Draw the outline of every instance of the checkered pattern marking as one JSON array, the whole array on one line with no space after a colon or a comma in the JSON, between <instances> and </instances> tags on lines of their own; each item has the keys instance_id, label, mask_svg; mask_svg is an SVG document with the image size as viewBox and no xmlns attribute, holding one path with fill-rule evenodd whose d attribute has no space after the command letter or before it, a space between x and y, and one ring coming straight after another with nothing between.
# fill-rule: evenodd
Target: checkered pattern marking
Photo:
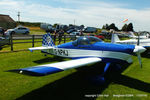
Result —
<instances>
[{"instance_id":1,"label":"checkered pattern marking","mask_svg":"<svg viewBox=\"0 0 150 100\"><path fill-rule=\"evenodd\" d=\"M47 34L43 35L43 39L42 44L44 46L54 46L51 36L48 32Z\"/></svg>"}]
</instances>

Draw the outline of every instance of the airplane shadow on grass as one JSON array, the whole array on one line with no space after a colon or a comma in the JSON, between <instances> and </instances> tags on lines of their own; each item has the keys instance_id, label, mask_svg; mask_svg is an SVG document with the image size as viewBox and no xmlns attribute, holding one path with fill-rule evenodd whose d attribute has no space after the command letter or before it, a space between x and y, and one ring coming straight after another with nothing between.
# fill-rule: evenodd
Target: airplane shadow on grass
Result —
<instances>
[{"instance_id":1,"label":"airplane shadow on grass","mask_svg":"<svg viewBox=\"0 0 150 100\"><path fill-rule=\"evenodd\" d=\"M86 97L86 95L99 94L101 94L109 85L109 84L113 82L114 83L120 84L131 88L150 93L150 83L146 83L137 79L131 78L127 76L121 75L121 71L122 72L130 65L124 65L119 71L111 66L110 67L105 76L106 77L106 81L105 84L102 85L96 84L95 83L91 81L91 76L100 75L100 74L103 70L104 63L99 63L91 66L87 66L80 68L77 69L78 71L61 79L49 84L37 89L32 91L33 92L28 93L17 99L18 100L31 100L29 99L36 100L84 100L89 99L94 100L97 98L95 97L91 97L93 98Z\"/></svg>"},{"instance_id":2,"label":"airplane shadow on grass","mask_svg":"<svg viewBox=\"0 0 150 100\"><path fill-rule=\"evenodd\" d=\"M51 57L46 57L46 58L34 61L33 62L40 64L42 64L47 62L51 62L58 61L56 62L64 61L64 58L55 56Z\"/></svg>"}]
</instances>

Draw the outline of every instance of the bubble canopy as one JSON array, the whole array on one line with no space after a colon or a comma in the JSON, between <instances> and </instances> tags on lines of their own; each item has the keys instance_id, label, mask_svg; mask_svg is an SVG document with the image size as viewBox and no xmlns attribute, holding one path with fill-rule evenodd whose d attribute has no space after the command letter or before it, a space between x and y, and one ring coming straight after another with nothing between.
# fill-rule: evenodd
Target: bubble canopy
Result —
<instances>
[{"instance_id":1,"label":"bubble canopy","mask_svg":"<svg viewBox=\"0 0 150 100\"><path fill-rule=\"evenodd\" d=\"M76 46L77 45L88 45L93 44L97 42L104 42L102 40L96 37L92 36L82 36L84 37L79 37L78 39L71 43L74 43L72 44Z\"/></svg>"}]
</instances>

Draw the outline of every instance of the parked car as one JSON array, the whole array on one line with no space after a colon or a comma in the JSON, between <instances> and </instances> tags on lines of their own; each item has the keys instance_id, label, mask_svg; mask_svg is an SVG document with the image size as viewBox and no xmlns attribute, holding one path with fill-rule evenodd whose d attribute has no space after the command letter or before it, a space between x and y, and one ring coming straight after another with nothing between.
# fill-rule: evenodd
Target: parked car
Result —
<instances>
[{"instance_id":1,"label":"parked car","mask_svg":"<svg viewBox=\"0 0 150 100\"><path fill-rule=\"evenodd\" d=\"M99 35L95 35L95 37L97 37L103 40L106 38L100 34Z\"/></svg>"},{"instance_id":2,"label":"parked car","mask_svg":"<svg viewBox=\"0 0 150 100\"><path fill-rule=\"evenodd\" d=\"M0 37L0 46L2 46L10 43L9 38Z\"/></svg>"},{"instance_id":3,"label":"parked car","mask_svg":"<svg viewBox=\"0 0 150 100\"><path fill-rule=\"evenodd\" d=\"M40 26L40 28L46 31L47 32L53 33L53 32L58 29L54 28L51 24L46 23L42 23Z\"/></svg>"},{"instance_id":4,"label":"parked car","mask_svg":"<svg viewBox=\"0 0 150 100\"><path fill-rule=\"evenodd\" d=\"M76 31L76 29L70 29L66 32L69 33L71 33Z\"/></svg>"},{"instance_id":5,"label":"parked car","mask_svg":"<svg viewBox=\"0 0 150 100\"><path fill-rule=\"evenodd\" d=\"M18 26L20 27L17 27L13 29L8 29L5 33L5 35L16 34L29 34L29 32L30 32L28 28L22 26Z\"/></svg>"},{"instance_id":6,"label":"parked car","mask_svg":"<svg viewBox=\"0 0 150 100\"><path fill-rule=\"evenodd\" d=\"M70 33L70 36L71 40L74 40L79 37L80 33L81 32L74 32Z\"/></svg>"},{"instance_id":7,"label":"parked car","mask_svg":"<svg viewBox=\"0 0 150 100\"><path fill-rule=\"evenodd\" d=\"M87 33L93 33L97 32L97 28L93 27L88 27L84 29L84 32Z\"/></svg>"},{"instance_id":8,"label":"parked car","mask_svg":"<svg viewBox=\"0 0 150 100\"><path fill-rule=\"evenodd\" d=\"M80 35L80 32L71 32L70 35Z\"/></svg>"}]
</instances>

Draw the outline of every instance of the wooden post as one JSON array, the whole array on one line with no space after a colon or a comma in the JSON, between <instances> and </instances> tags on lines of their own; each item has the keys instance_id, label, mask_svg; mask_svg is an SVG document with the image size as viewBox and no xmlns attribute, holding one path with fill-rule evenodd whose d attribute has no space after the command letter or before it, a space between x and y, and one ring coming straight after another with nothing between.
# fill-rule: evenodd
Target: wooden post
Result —
<instances>
[{"instance_id":1,"label":"wooden post","mask_svg":"<svg viewBox=\"0 0 150 100\"><path fill-rule=\"evenodd\" d=\"M66 35L64 35L64 44L66 41Z\"/></svg>"},{"instance_id":2,"label":"wooden post","mask_svg":"<svg viewBox=\"0 0 150 100\"><path fill-rule=\"evenodd\" d=\"M77 39L77 35L75 35L75 41Z\"/></svg>"},{"instance_id":3,"label":"wooden post","mask_svg":"<svg viewBox=\"0 0 150 100\"><path fill-rule=\"evenodd\" d=\"M32 47L34 47L34 37L36 36L32 35Z\"/></svg>"},{"instance_id":4,"label":"wooden post","mask_svg":"<svg viewBox=\"0 0 150 100\"><path fill-rule=\"evenodd\" d=\"M11 32L10 34L10 39L11 51L13 51L13 38Z\"/></svg>"}]
</instances>

